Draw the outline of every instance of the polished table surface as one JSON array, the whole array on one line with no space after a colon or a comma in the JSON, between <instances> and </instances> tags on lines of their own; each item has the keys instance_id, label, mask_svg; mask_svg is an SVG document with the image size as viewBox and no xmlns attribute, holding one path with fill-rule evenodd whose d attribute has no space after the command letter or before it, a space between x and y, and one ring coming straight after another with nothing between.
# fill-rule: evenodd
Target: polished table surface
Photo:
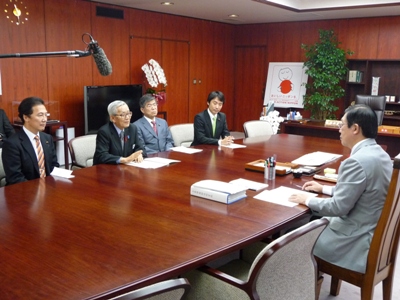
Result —
<instances>
[{"instance_id":1,"label":"polished table surface","mask_svg":"<svg viewBox=\"0 0 400 300\"><path fill-rule=\"evenodd\" d=\"M194 154L185 154L172 151L159 153L160 157L180 160L181 162L157 169L142 169L124 165L101 165L74 171L75 178L65 179L49 177L0 188L0 299L105 299L153 283L176 276L277 232L308 215L309 211L305 206L288 207L253 199L258 192L247 190L247 198L228 205L190 196L190 185L204 178L227 181L240 178L264 182L263 173L245 170L246 163L276 154L278 162L289 162L306 153L320 151L342 154L347 157L350 151L342 146L340 142L327 139L284 134L264 138L250 138L236 142L246 144L246 148L232 149L214 146L197 146L204 151ZM296 180L290 174L269 182L269 189L283 185L295 188L311 178L305 177ZM337 167L338 160L329 166Z\"/></svg>"}]
</instances>

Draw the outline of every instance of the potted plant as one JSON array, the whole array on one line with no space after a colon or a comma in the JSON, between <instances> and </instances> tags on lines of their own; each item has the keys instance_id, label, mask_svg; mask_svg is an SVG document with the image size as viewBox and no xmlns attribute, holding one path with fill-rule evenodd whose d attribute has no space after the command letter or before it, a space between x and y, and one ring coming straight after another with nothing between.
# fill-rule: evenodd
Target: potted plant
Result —
<instances>
[{"instance_id":1,"label":"potted plant","mask_svg":"<svg viewBox=\"0 0 400 300\"><path fill-rule=\"evenodd\" d=\"M308 83L305 83L306 89L306 94L303 101L305 110L309 110L313 119L322 120L335 117L334 113L338 108L334 103L335 100L344 96L345 91L341 83L346 77L348 70L347 66L348 62L346 55L352 55L353 51L340 49L338 40L333 30L319 30L319 41L311 45L302 44L301 47L305 52L305 59L304 66L309 77Z\"/></svg>"}]
</instances>

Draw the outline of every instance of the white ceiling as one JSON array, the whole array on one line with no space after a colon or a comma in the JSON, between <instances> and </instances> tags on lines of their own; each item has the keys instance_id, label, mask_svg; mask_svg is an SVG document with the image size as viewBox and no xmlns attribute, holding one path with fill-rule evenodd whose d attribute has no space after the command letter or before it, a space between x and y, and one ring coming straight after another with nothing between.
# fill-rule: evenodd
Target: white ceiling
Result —
<instances>
[{"instance_id":1,"label":"white ceiling","mask_svg":"<svg viewBox=\"0 0 400 300\"><path fill-rule=\"evenodd\" d=\"M165 6L160 3L166 0L90 0L92 1L145 10L214 21L233 24L245 24L319 20L367 17L388 16L400 15L400 2L393 0L170 0L175 5ZM228 16L235 13L239 17L233 18Z\"/></svg>"}]
</instances>

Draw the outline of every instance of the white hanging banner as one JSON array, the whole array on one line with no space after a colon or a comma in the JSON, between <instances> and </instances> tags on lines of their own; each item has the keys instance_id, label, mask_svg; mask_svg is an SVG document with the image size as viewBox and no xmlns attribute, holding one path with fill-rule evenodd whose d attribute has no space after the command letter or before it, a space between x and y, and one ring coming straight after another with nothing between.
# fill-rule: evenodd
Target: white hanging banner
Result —
<instances>
[{"instance_id":1,"label":"white hanging banner","mask_svg":"<svg viewBox=\"0 0 400 300\"><path fill-rule=\"evenodd\" d=\"M309 76L305 73L307 68L303 68L304 63L300 62L301 63L292 62L288 63L280 62L271 62L269 65L268 74L264 99L264 105L267 105L269 101L273 101L276 107L299 108L303 108L303 97L306 92L305 82L306 83Z\"/></svg>"}]
</instances>

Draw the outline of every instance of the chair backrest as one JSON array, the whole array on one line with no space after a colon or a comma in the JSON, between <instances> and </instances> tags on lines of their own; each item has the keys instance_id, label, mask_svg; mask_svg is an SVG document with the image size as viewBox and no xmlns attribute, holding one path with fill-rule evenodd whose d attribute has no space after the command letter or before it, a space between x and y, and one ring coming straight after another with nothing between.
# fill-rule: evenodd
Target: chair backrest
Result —
<instances>
[{"instance_id":1,"label":"chair backrest","mask_svg":"<svg viewBox=\"0 0 400 300\"><path fill-rule=\"evenodd\" d=\"M367 260L367 264L365 276L369 278L370 282L379 282L382 278L379 273L387 274L391 272L388 268L394 268L397 253L400 231L400 197L399 193L400 187L399 171L400 167L400 154L394 159L393 170L385 203L371 242Z\"/></svg>"},{"instance_id":2,"label":"chair backrest","mask_svg":"<svg viewBox=\"0 0 400 300\"><path fill-rule=\"evenodd\" d=\"M355 104L364 104L370 106L375 112L377 116L378 122L378 126L382 125L386 104L386 100L385 96L362 95L356 95L355 100Z\"/></svg>"},{"instance_id":3,"label":"chair backrest","mask_svg":"<svg viewBox=\"0 0 400 300\"><path fill-rule=\"evenodd\" d=\"M253 121L248 121L243 124L244 131L246 139L248 137L254 137L263 136L274 135L273 130L271 125L269 122L260 120L251 120Z\"/></svg>"},{"instance_id":4,"label":"chair backrest","mask_svg":"<svg viewBox=\"0 0 400 300\"><path fill-rule=\"evenodd\" d=\"M89 135L81 136L71 139L68 143L71 156L72 163L71 165L71 169L83 168L93 166L93 157L95 152L96 144L96 134Z\"/></svg>"},{"instance_id":5,"label":"chair backrest","mask_svg":"<svg viewBox=\"0 0 400 300\"><path fill-rule=\"evenodd\" d=\"M191 144L194 139L194 130L193 123L186 123L182 124L179 124L173 125L169 127L172 137L174 141L174 145L177 147L179 146L190 147Z\"/></svg>"},{"instance_id":6,"label":"chair backrest","mask_svg":"<svg viewBox=\"0 0 400 300\"><path fill-rule=\"evenodd\" d=\"M6 185L6 179L5 179L6 177L3 164L2 159L2 148L0 148L0 187L2 187Z\"/></svg>"},{"instance_id":7,"label":"chair backrest","mask_svg":"<svg viewBox=\"0 0 400 300\"><path fill-rule=\"evenodd\" d=\"M267 245L258 255L252 264L249 274L248 282L252 283L250 287L254 296L257 294L262 299L309 300L316 299L317 291L317 267L313 253L313 249L316 241L321 233L328 224L328 220L323 218L308 223L286 234Z\"/></svg>"},{"instance_id":8,"label":"chair backrest","mask_svg":"<svg viewBox=\"0 0 400 300\"><path fill-rule=\"evenodd\" d=\"M138 300L142 299L161 300L178 300L183 298L187 293L190 289L190 283L184 278L178 278L161 282L139 289L111 299L109 300Z\"/></svg>"}]
</instances>

